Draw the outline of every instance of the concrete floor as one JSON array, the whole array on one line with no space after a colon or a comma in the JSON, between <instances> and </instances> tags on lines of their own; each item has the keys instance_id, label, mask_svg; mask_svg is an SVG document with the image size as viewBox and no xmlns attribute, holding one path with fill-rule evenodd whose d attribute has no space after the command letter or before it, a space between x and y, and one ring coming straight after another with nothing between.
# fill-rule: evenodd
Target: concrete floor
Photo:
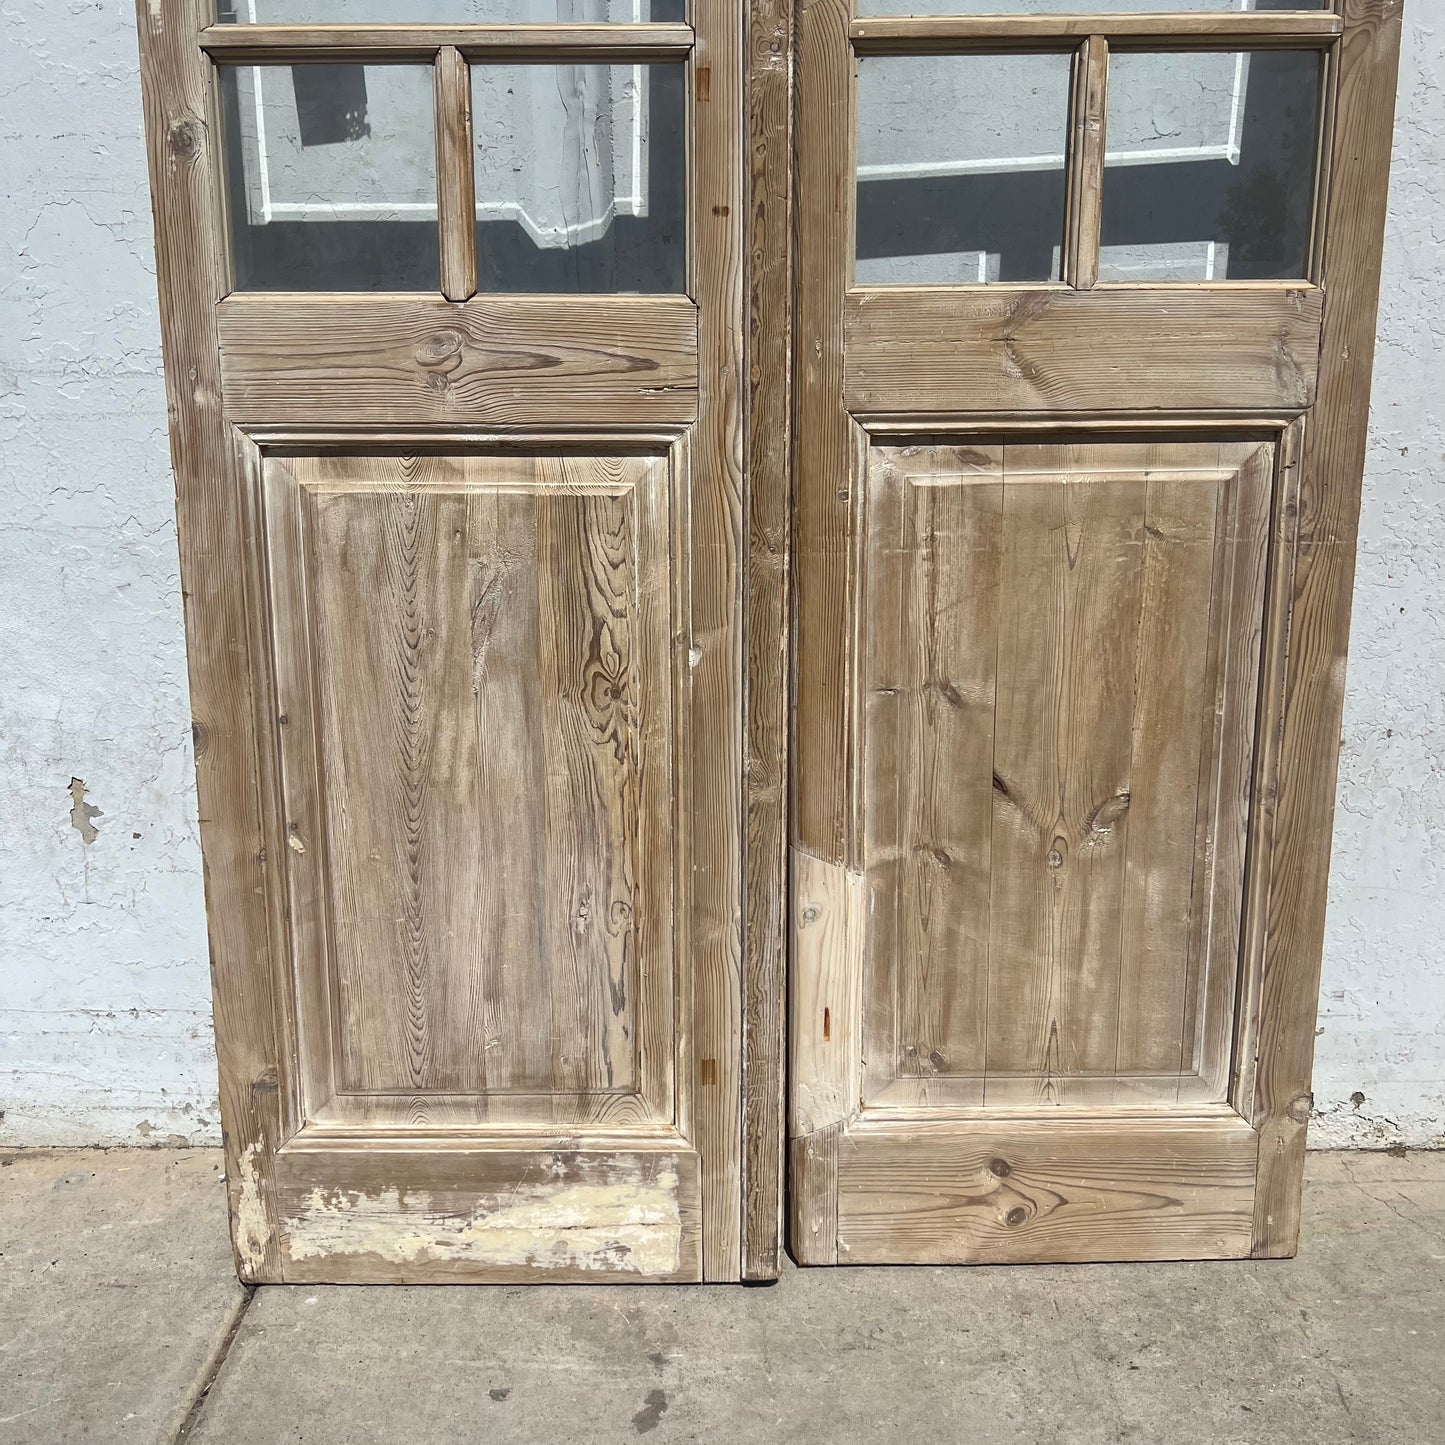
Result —
<instances>
[{"instance_id":1,"label":"concrete floor","mask_svg":"<svg viewBox=\"0 0 1445 1445\"><path fill-rule=\"evenodd\" d=\"M81 1441L344 1445L413 1440L421 1445L685 1441L1007 1445L1329 1445L1343 1441L1445 1445L1445 1154L1312 1156L1301 1255L1296 1262L960 1269L789 1271L769 1287L267 1288L248 1294L232 1279L218 1154L196 1151L27 1152L0 1156L0 1443Z\"/></svg>"}]
</instances>

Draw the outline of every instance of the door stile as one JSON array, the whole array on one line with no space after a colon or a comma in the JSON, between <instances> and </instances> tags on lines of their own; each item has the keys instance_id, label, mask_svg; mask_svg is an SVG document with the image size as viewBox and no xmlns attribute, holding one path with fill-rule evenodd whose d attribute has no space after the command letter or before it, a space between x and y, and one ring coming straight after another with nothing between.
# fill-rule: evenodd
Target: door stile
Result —
<instances>
[{"instance_id":1,"label":"door stile","mask_svg":"<svg viewBox=\"0 0 1445 1445\"><path fill-rule=\"evenodd\" d=\"M137 5L148 154L157 239L157 265L192 705L195 761L208 919L226 919L225 928L209 927L228 1199L238 1272L245 1282L278 1277L278 1223L270 1181L283 1128L270 900L274 871L265 854L257 734L257 696L245 660L250 629L243 569L234 565L250 541L224 421L215 304L225 290L216 197L221 188L211 141L211 69L194 38L211 18L210 0L139 1Z\"/></svg>"},{"instance_id":2,"label":"door stile","mask_svg":"<svg viewBox=\"0 0 1445 1445\"><path fill-rule=\"evenodd\" d=\"M733 585L743 566L743 441L741 388L745 385L743 335L744 229L741 119L743 115L743 8L733 0L695 0L692 81L695 109L692 203L699 356L698 412L691 446L692 632L689 675L692 756L706 765L694 777L691 965L700 985L695 1046L696 1140L703 1161L704 1279L738 1279L741 1269L743 1030L742 860L743 650L742 605Z\"/></svg>"},{"instance_id":3,"label":"door stile","mask_svg":"<svg viewBox=\"0 0 1445 1445\"><path fill-rule=\"evenodd\" d=\"M745 416L746 464L744 845L745 849L744 950L743 1279L776 1278L782 1239L786 1125L784 1090L789 758L789 591L791 583L792 352L793 0L749 0L747 50L747 241L748 271Z\"/></svg>"},{"instance_id":4,"label":"door stile","mask_svg":"<svg viewBox=\"0 0 1445 1445\"><path fill-rule=\"evenodd\" d=\"M1249 1118L1260 1137L1253 1252L1256 1257L1292 1256L1297 1247L1329 864L1364 459L1403 5L1401 0L1343 0L1344 35L1338 45L1321 283L1325 293L1318 399L1301 444L1298 525L1279 750L1279 782L1269 833L1267 920L1262 946L1258 1055Z\"/></svg>"}]
</instances>

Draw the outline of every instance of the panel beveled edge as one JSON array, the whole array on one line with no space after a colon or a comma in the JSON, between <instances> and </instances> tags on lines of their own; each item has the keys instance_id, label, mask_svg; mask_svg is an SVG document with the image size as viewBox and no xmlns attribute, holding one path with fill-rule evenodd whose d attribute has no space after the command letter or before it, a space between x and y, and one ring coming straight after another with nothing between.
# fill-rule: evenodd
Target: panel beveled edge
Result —
<instances>
[{"instance_id":1,"label":"panel beveled edge","mask_svg":"<svg viewBox=\"0 0 1445 1445\"><path fill-rule=\"evenodd\" d=\"M698 408L698 310L687 296L594 295L571 297L482 295L457 304L433 294L233 292L216 306L223 404L227 419L254 426L576 428L666 427L691 424Z\"/></svg>"},{"instance_id":2,"label":"panel beveled edge","mask_svg":"<svg viewBox=\"0 0 1445 1445\"><path fill-rule=\"evenodd\" d=\"M1065 287L856 287L844 297L844 404L859 416L890 415L1179 411L1299 412L1315 400L1324 292L1310 284L1220 284L1192 286L1099 285L1086 292Z\"/></svg>"},{"instance_id":3,"label":"panel beveled edge","mask_svg":"<svg viewBox=\"0 0 1445 1445\"><path fill-rule=\"evenodd\" d=\"M1295 460L1303 421L1151 416L1122 418L1033 417L1029 420L964 418L945 424L864 426L868 451L908 482L924 483L912 450L920 443L981 447L978 473L962 470L937 479L947 485L998 484L998 449L1016 439L1034 446L1062 446L1077 441L1126 449L1135 454L1125 463L1159 481L1173 474L1169 468L1145 463L1144 449L1154 443L1173 446L1238 444L1211 466L1185 469L1180 476L1225 484L1231 499L1227 536L1235 542L1256 533L1259 547L1250 566L1261 575L1256 586L1245 586L1231 562L1221 594L1233 620L1225 630L1243 641L1221 665L1241 699L1230 708L1248 741L1251 789L1220 784L1220 797L1240 795L1238 840L1228 848L1217 838L1208 853L1255 855L1254 839L1274 785L1272 754L1258 738L1273 740L1282 704L1276 674L1284 646L1297 496ZM1230 1073L1245 1067L1253 1048L1254 1019L1241 1001L1264 926L1262 913L1246 903L1249 880L1241 860L1232 943L1216 959L1212 950L1196 983L1198 1004L1192 1062L1177 1075L1120 1074L1078 1078L1078 1097L1067 1106L1068 1116L1080 1119L1135 1113L1140 1117L1209 1115L1249 1118ZM878 1127L928 1118L979 1121L1019 1117L1028 1089L985 1103L984 1073L929 1078L929 1107L917 1105L908 1080L896 1078L880 1092L865 1086L859 1119ZM858 1000L868 998L868 953L861 937L850 948L864 979L855 987ZM1178 1097L1166 1100L1149 1098L1148 1085L1177 1084ZM860 587L853 598L851 625L861 626L866 591ZM794 1057L794 1088L813 1071L800 1070ZM862 775L862 753L853 759L853 773ZM872 468L861 467L865 492ZM1239 965L1223 968L1225 954ZM877 1055L876 1041L863 1052ZM1221 776L1234 777L1227 762ZM797 943L794 957L807 956Z\"/></svg>"},{"instance_id":4,"label":"panel beveled edge","mask_svg":"<svg viewBox=\"0 0 1445 1445\"><path fill-rule=\"evenodd\" d=\"M311 638L306 620L311 610L298 502L302 493L394 491L390 483L361 477L333 483L310 481L285 464L322 455L361 461L398 454L397 445L378 445L367 432L335 433L323 447L304 430L294 445L285 430L265 430L266 445L241 426L230 427L234 449L243 469L245 504L258 540L247 566L252 575L255 671L264 702L258 728L265 758L258 775L268 831L266 854L285 861L275 896L278 1026L281 1032L281 1089L288 1125L284 1138L313 1147L409 1136L435 1141L462 1140L470 1147L514 1147L521 1139L601 1148L599 1140L626 1139L630 1148L655 1139L671 1147L690 1147L677 1079L684 1057L678 1048L651 1089L642 1044L675 1034L672 1013L639 1022L636 1088L585 1090L401 1090L341 1088L335 1076L338 1044L332 905L322 790L324 771ZM673 561L679 546L682 450L676 435L639 438L616 432L598 435L595 447L573 435L513 433L501 438L420 432L410 438L445 458L523 461L530 455L618 456L641 464L625 481L555 487L514 478L497 485L457 478L419 490L438 492L621 497L650 491L663 521L663 535L643 542L634 560L644 574L649 555ZM668 618L661 637L669 720L663 740L669 777L675 774L679 750L678 679L683 669L671 644L681 596L675 576L662 586ZM677 933L682 851L670 848L666 923L672 996L679 1008L688 991ZM668 1115L638 1122L626 1119L629 1098L659 1109L666 1097ZM497 1123L486 1118L490 1100L528 1112L527 1118ZM431 1118L427 1125L395 1123L424 1100ZM304 974L301 959L320 952L325 966ZM307 1027L327 1047L306 1049ZM295 847L298 825L312 845ZM266 492L279 482L281 507ZM287 796L287 779L294 771L300 779ZM297 726L305 712L311 725Z\"/></svg>"}]
</instances>

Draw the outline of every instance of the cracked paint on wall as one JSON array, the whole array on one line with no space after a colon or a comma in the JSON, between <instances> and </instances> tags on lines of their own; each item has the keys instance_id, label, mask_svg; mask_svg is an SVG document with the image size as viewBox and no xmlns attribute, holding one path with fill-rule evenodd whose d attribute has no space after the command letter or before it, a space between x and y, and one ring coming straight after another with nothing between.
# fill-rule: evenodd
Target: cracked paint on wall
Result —
<instances>
[{"instance_id":1,"label":"cracked paint on wall","mask_svg":"<svg viewBox=\"0 0 1445 1445\"><path fill-rule=\"evenodd\" d=\"M208 974L173 507L132 3L127 0L9 0L0 11L0 143L7 205L0 209L0 477L6 506L0 560L0 1144L214 1142L218 1137ZM1445 13L1419 2L1407 11L1330 895L1315 1084L1314 1145L1445 1143L1445 932L1437 921L1445 886L1445 304L1437 278L1445 240ZM67 779L80 780L105 817L92 841L77 837Z\"/></svg>"}]
</instances>

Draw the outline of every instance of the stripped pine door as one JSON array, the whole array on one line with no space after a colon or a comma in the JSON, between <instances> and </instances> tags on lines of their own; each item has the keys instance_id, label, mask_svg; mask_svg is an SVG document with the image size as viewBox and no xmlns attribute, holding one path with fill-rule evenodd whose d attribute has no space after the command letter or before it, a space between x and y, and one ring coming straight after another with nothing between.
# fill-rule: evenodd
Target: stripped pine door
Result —
<instances>
[{"instance_id":1,"label":"stripped pine door","mask_svg":"<svg viewBox=\"0 0 1445 1445\"><path fill-rule=\"evenodd\" d=\"M803 1263L1052 1261L1290 1255L1296 1245L1329 836L1399 25L1393 0L1243 13L1222 3L1175 15L939 14L939 10L1063 10L1065 6L961 5L803 0L798 19L798 246L790 1155L792 1250Z\"/></svg>"},{"instance_id":2,"label":"stripped pine door","mask_svg":"<svg viewBox=\"0 0 1445 1445\"><path fill-rule=\"evenodd\" d=\"M186 0L138 4L175 462L232 1230L239 1270L246 1281L728 1280L743 1274L741 896L741 19L723 0L654 5L641 23L487 25L347 24L347 5L315 0L259 7ZM770 1241L747 1245L747 1273L772 1273ZM430 11L397 3L395 22Z\"/></svg>"}]
</instances>

